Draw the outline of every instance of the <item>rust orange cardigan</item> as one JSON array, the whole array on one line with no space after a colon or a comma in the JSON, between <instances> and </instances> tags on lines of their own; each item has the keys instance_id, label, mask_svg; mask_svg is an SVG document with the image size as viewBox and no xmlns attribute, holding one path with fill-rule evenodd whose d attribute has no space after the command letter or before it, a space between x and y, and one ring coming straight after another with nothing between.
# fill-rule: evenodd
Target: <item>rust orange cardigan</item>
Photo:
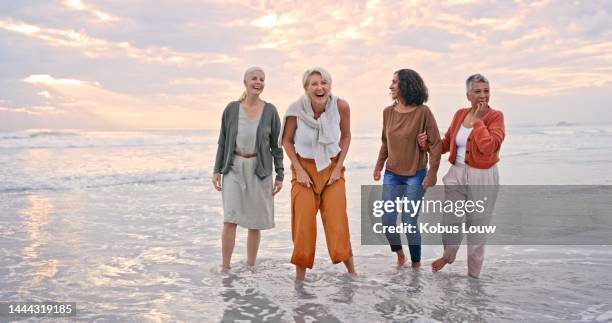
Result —
<instances>
[{"instance_id":1,"label":"rust orange cardigan","mask_svg":"<svg viewBox=\"0 0 612 323\"><path fill-rule=\"evenodd\" d=\"M496 164L499 160L499 152L505 136L505 129L503 113L491 107L484 117L474 123L473 128L468 138L465 161L468 166L481 169L487 169ZM463 121L469 112L471 108L462 108L457 111L454 116L451 124L445 134L441 142L442 146L442 154L450 151L449 162L454 165L455 163L457 149L455 140L458 131Z\"/></svg>"}]
</instances>

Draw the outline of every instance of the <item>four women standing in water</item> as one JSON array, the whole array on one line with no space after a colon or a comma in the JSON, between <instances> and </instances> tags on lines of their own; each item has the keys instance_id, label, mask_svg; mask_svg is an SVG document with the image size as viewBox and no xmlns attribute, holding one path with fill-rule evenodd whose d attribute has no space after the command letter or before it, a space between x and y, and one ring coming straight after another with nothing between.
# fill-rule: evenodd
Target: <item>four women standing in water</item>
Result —
<instances>
[{"instance_id":1,"label":"four women standing in water","mask_svg":"<svg viewBox=\"0 0 612 323\"><path fill-rule=\"evenodd\" d=\"M356 274L350 240L344 172L344 163L351 140L349 104L331 93L332 76L323 68L315 68L305 71L302 80L305 93L288 107L282 127L275 106L258 98L264 88L265 74L260 68L250 68L245 72L244 83L246 91L241 100L229 103L223 114L213 177L213 183L216 189L223 192L224 224L222 238L223 270L229 269L237 225L248 228L247 251L247 265L254 266L259 244L260 230L274 227L273 196L282 188L283 172L283 146L291 162L291 230L294 247L291 262L296 268L296 280L303 281L307 268L313 268L316 240L316 215L320 210L329 254L333 264L343 262L349 273ZM395 72L389 89L394 103L383 110L382 142L373 176L374 180L379 181L384 166L383 200L393 200L404 197L416 201L423 197L426 188L436 185L440 154L450 150L453 166L444 179L445 185L467 185L464 180L468 173L483 179L476 184L498 185L496 164L503 136L503 114L488 107L488 81L480 75L470 77L467 83L468 98L472 104L471 108L459 110L443 139L440 135L435 119L430 109L424 104L428 98L428 89L419 74L409 68ZM456 240L444 236L444 255L431 266L435 272L453 261L458 247ZM468 249L469 276L478 277L482 263L484 243ZM419 268L421 259L421 242L419 233L407 234L412 268ZM402 248L399 234L385 233L392 251L397 254L397 266L403 266L407 260ZM416 225L418 221L418 209L402 214L401 222ZM388 212L383 215L383 225L396 225L397 213ZM471 165L465 167L458 166L462 160ZM276 172L276 179L272 180L272 164ZM464 129L474 128L472 134ZM487 168L484 174L478 170Z\"/></svg>"}]
</instances>

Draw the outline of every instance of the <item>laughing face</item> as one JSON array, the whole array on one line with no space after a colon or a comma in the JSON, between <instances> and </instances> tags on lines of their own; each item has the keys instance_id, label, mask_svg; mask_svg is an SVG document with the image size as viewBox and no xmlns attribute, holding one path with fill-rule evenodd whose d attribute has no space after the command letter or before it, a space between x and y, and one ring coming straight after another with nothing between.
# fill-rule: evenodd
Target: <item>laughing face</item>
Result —
<instances>
[{"instance_id":1,"label":"laughing face","mask_svg":"<svg viewBox=\"0 0 612 323\"><path fill-rule=\"evenodd\" d=\"M247 94L252 95L258 95L262 93L265 85L265 76L263 72L259 70L254 70L256 71L251 72L244 81L245 86Z\"/></svg>"},{"instance_id":2,"label":"laughing face","mask_svg":"<svg viewBox=\"0 0 612 323\"><path fill-rule=\"evenodd\" d=\"M305 90L310 99L313 104L321 105L323 106L326 104L330 94L331 87L328 81L324 79L319 73L314 73L309 76L307 84Z\"/></svg>"}]
</instances>

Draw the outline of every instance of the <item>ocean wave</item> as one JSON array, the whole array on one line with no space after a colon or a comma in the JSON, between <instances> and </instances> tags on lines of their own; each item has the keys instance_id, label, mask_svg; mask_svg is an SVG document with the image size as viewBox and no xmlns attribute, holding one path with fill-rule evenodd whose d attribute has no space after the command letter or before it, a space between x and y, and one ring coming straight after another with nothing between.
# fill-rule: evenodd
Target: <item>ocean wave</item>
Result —
<instances>
[{"instance_id":1,"label":"ocean wave","mask_svg":"<svg viewBox=\"0 0 612 323\"><path fill-rule=\"evenodd\" d=\"M31 138L46 137L78 137L79 135L78 133L74 132L53 131L39 131L35 132L29 133L29 137Z\"/></svg>"},{"instance_id":2,"label":"ocean wave","mask_svg":"<svg viewBox=\"0 0 612 323\"><path fill-rule=\"evenodd\" d=\"M27 139L31 139L45 137L76 137L80 136L77 132L59 131L25 131L27 132L7 133L0 133L0 140L12 140Z\"/></svg>"},{"instance_id":3,"label":"ocean wave","mask_svg":"<svg viewBox=\"0 0 612 323\"><path fill-rule=\"evenodd\" d=\"M103 132L83 132L51 131L38 131L36 132L0 133L0 149L57 149L111 147L136 147L159 146L174 146L207 145L214 143L217 140L207 132Z\"/></svg>"},{"instance_id":4,"label":"ocean wave","mask_svg":"<svg viewBox=\"0 0 612 323\"><path fill-rule=\"evenodd\" d=\"M26 144L22 145L16 144L0 144L0 149L64 149L87 148L107 148L136 147L145 147L168 146L195 146L204 144L202 143L172 142L166 143L150 143L128 142L123 143L67 143L61 144L57 143L45 144L44 143L38 144Z\"/></svg>"},{"instance_id":5,"label":"ocean wave","mask_svg":"<svg viewBox=\"0 0 612 323\"><path fill-rule=\"evenodd\" d=\"M533 134L548 135L572 135L576 134L576 131L574 130L536 130L532 131Z\"/></svg>"},{"instance_id":6,"label":"ocean wave","mask_svg":"<svg viewBox=\"0 0 612 323\"><path fill-rule=\"evenodd\" d=\"M540 153L538 152L533 152L529 151L531 152L520 152L502 153L500 154L500 158L510 158L522 156L527 156L531 155L535 153Z\"/></svg>"},{"instance_id":7,"label":"ocean wave","mask_svg":"<svg viewBox=\"0 0 612 323\"><path fill-rule=\"evenodd\" d=\"M25 187L9 187L0 189L0 194L5 193L22 193L37 190L32 187L28 186L23 186Z\"/></svg>"},{"instance_id":8,"label":"ocean wave","mask_svg":"<svg viewBox=\"0 0 612 323\"><path fill-rule=\"evenodd\" d=\"M381 135L380 133L354 133L351 135L351 139L358 139L356 140L365 139L380 139Z\"/></svg>"},{"instance_id":9,"label":"ocean wave","mask_svg":"<svg viewBox=\"0 0 612 323\"><path fill-rule=\"evenodd\" d=\"M585 129L541 129L533 130L528 133L532 134L543 135L557 136L562 135L562 136L569 135L612 135L612 129L592 128L587 128Z\"/></svg>"},{"instance_id":10,"label":"ocean wave","mask_svg":"<svg viewBox=\"0 0 612 323\"><path fill-rule=\"evenodd\" d=\"M138 174L125 174L94 176L79 176L52 178L42 181L33 181L29 183L18 182L14 183L6 183L0 190L0 194L5 193L25 193L35 191L63 191L75 189L81 189L102 188L126 185L147 185L163 183L167 183L196 180L197 181L209 179L210 175L203 171L194 171L196 172L180 173L162 172Z\"/></svg>"},{"instance_id":11,"label":"ocean wave","mask_svg":"<svg viewBox=\"0 0 612 323\"><path fill-rule=\"evenodd\" d=\"M348 170L355 169L374 169L376 160L372 162L360 161L356 161L348 160L346 163L346 167Z\"/></svg>"}]
</instances>

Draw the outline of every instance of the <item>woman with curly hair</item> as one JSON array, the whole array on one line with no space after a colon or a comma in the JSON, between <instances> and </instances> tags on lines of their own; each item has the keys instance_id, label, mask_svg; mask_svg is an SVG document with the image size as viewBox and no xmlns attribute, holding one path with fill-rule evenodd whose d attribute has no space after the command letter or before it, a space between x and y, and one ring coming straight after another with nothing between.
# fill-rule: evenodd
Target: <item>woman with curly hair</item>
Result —
<instances>
[{"instance_id":1,"label":"woman with curly hair","mask_svg":"<svg viewBox=\"0 0 612 323\"><path fill-rule=\"evenodd\" d=\"M410 69L401 69L394 73L389 89L394 103L383 110L382 142L373 176L375 181L380 180L383 165L385 169L383 184L383 201L394 201L398 198L418 201L424 196L425 188L435 185L440 160L439 141L439 131L434 117L428 106L423 104L428 100L428 90L423 80L418 73ZM417 229L412 233L406 233L408 240L412 268L419 268L421 255L421 236ZM400 268L407 260L402 248L401 239L399 233L390 233L384 230L392 252L397 253L397 264ZM418 208L401 214L401 220L404 226L410 225L414 228L418 223ZM384 227L397 226L397 212L386 212L382 219ZM419 133L426 133L431 140L428 151L423 150L419 147L418 138ZM429 170L426 169L429 161Z\"/></svg>"}]
</instances>

